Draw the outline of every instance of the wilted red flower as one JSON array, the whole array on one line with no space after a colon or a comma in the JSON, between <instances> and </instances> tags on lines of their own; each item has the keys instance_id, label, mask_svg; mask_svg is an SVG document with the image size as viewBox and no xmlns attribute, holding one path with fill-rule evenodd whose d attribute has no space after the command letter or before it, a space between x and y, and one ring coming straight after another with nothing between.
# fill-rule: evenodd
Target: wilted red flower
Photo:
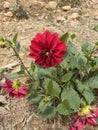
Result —
<instances>
[{"instance_id":1,"label":"wilted red flower","mask_svg":"<svg viewBox=\"0 0 98 130\"><path fill-rule=\"evenodd\" d=\"M39 33L31 40L30 51L30 52L29 56L35 60L35 63L39 65L44 67L48 67L55 66L62 61L62 57L63 57L66 51L66 44L60 40L57 33L53 33L53 34L51 33L47 30L41 34Z\"/></svg>"},{"instance_id":2,"label":"wilted red flower","mask_svg":"<svg viewBox=\"0 0 98 130\"><path fill-rule=\"evenodd\" d=\"M2 87L4 90L10 97L23 98L26 96L28 88L27 89L26 85L22 84L21 86L21 83L18 81L12 82L11 80L6 78L5 83L2 84Z\"/></svg>"},{"instance_id":3,"label":"wilted red flower","mask_svg":"<svg viewBox=\"0 0 98 130\"><path fill-rule=\"evenodd\" d=\"M82 109L82 114L81 116L79 112L79 115L77 112L74 116L73 118L72 116L72 120L75 122L71 125L73 126L70 126L70 130L83 130L81 129L85 126L83 125L88 125L86 124L91 125L96 125L97 124L96 119L97 117L98 119L98 109L94 110L95 111L91 110L92 109L88 106L87 106ZM85 112L86 112L83 116L83 110ZM90 110L90 114L86 114L88 115L85 114L88 113L89 111ZM88 108L88 112L87 111Z\"/></svg>"}]
</instances>

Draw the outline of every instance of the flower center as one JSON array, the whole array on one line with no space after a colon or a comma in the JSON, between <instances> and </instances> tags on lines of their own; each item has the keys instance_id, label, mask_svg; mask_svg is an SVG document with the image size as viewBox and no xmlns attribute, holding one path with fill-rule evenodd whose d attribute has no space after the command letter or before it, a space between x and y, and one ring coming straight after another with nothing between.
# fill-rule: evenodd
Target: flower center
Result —
<instances>
[{"instance_id":1,"label":"flower center","mask_svg":"<svg viewBox=\"0 0 98 130\"><path fill-rule=\"evenodd\" d=\"M89 106L84 106L86 107L81 108L79 114L80 115L89 115L91 112L91 107Z\"/></svg>"},{"instance_id":2,"label":"flower center","mask_svg":"<svg viewBox=\"0 0 98 130\"><path fill-rule=\"evenodd\" d=\"M46 51L45 56L49 56L49 52L47 52Z\"/></svg>"},{"instance_id":3,"label":"flower center","mask_svg":"<svg viewBox=\"0 0 98 130\"><path fill-rule=\"evenodd\" d=\"M17 90L19 90L17 89L21 86L21 82L17 81L14 81L12 87Z\"/></svg>"}]
</instances>

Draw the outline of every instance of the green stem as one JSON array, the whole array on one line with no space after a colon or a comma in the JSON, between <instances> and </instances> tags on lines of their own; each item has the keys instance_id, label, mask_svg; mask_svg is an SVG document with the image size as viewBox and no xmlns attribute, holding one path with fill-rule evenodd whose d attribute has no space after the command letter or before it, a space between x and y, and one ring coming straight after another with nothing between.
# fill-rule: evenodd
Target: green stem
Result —
<instances>
[{"instance_id":1,"label":"green stem","mask_svg":"<svg viewBox=\"0 0 98 130\"><path fill-rule=\"evenodd\" d=\"M24 64L22 60L17 52L14 47L10 44L10 46L14 52L16 56L19 60L20 62L23 66L28 75L29 75L30 79L34 82L34 79Z\"/></svg>"}]
</instances>

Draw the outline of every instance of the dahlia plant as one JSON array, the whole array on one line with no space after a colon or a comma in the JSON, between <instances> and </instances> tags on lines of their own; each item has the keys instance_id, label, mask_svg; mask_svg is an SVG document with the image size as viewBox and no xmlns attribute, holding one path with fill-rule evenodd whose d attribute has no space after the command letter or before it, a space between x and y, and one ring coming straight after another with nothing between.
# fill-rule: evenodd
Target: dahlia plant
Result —
<instances>
[{"instance_id":1,"label":"dahlia plant","mask_svg":"<svg viewBox=\"0 0 98 130\"><path fill-rule=\"evenodd\" d=\"M0 47L2 47L2 44L9 49L12 49L14 53L14 56L16 56L20 63L20 71L16 73L8 74L5 78L5 83L1 84L2 87L7 94L11 97L22 98L26 97L29 101L38 106L38 111L37 115L43 118L55 118L56 115L62 115L67 117L71 119L71 123L70 130L82 130L85 125L96 125L98 116L98 108L93 108L97 94L96 91L98 88L98 57L97 53L98 45L98 41L93 45L86 41L81 44L81 49L82 50L78 51L73 43L75 36L75 34L69 34L68 32L63 35L60 38L57 33L51 33L48 29L42 33L37 33L31 41L30 47L30 51L28 56L31 60L30 67L31 68L27 69L19 55L20 49L20 44L17 40L17 33L13 39L1 38L0 43ZM22 75L27 76L28 82L24 83L20 82L19 80Z\"/></svg>"}]
</instances>

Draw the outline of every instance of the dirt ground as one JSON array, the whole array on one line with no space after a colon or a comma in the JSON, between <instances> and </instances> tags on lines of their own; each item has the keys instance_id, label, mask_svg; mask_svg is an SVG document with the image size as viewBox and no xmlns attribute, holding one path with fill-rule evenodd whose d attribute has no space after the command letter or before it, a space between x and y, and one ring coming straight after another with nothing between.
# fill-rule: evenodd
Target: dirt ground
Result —
<instances>
[{"instance_id":1,"label":"dirt ground","mask_svg":"<svg viewBox=\"0 0 98 130\"><path fill-rule=\"evenodd\" d=\"M12 10L12 4L16 1L10 0L6 0L10 5L7 9L4 5L5 0L0 0L0 36L6 37L10 37L12 38L17 31L19 35L18 39L20 42L22 47L21 50L20 55L23 60L23 61L28 68L29 64L29 61L32 59L28 58L30 41L34 36L37 32L41 32L45 30L45 29L49 29L50 31L59 33L59 35L62 35L63 33L68 31L68 32L76 34L76 38L75 42L78 47L80 43L84 40L86 40L92 43L92 44L97 41L98 41L98 27L96 31L90 28L92 27L90 26L98 24L98 0L85 0L87 1L80 4L82 5L71 7L68 11L64 11L63 7L70 4L66 3L60 4L60 2L57 2L57 6L55 8L51 7L47 7L50 1L46 0L23 0L24 6L26 7L27 11L28 19L17 19L14 14L14 18L11 14ZM28 103L26 99L9 99L7 95L6 96L2 90L0 90L0 130L69 130L69 126L66 122L66 121L62 124L60 120L61 119L50 121L43 120L36 116L35 110L36 108L32 104ZM18 65L18 61L14 58L11 58L11 56L12 52L7 50L6 48L0 48L0 67L5 67L6 65L9 69L9 73L17 72L19 69ZM98 130L98 129L97 125L96 127L86 127L85 130ZM1 84L4 78L1 74L0 80Z\"/></svg>"}]
</instances>

